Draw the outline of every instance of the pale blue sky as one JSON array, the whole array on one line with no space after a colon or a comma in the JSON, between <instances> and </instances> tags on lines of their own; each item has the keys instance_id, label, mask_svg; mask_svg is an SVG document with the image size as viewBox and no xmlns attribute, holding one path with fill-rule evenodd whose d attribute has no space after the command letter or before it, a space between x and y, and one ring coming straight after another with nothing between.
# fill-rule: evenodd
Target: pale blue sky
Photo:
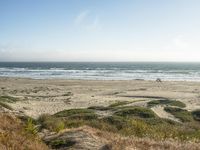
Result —
<instances>
[{"instance_id":1,"label":"pale blue sky","mask_svg":"<svg viewBox=\"0 0 200 150\"><path fill-rule=\"evenodd\" d=\"M200 61L200 0L0 0L0 61Z\"/></svg>"}]
</instances>

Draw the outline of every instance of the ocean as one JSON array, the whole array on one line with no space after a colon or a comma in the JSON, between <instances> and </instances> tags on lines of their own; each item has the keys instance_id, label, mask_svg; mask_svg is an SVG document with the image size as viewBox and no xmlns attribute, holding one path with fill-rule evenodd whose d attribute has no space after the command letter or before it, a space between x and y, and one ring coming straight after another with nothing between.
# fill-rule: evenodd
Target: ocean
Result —
<instances>
[{"instance_id":1,"label":"ocean","mask_svg":"<svg viewBox=\"0 0 200 150\"><path fill-rule=\"evenodd\" d=\"M156 78L161 78L162 80L179 81L200 81L200 63L175 63L153 62L0 62L0 76L5 77L23 77L37 79L49 79L53 78L68 79L79 79L102 80L132 80L137 79L152 80L156 80Z\"/></svg>"}]
</instances>

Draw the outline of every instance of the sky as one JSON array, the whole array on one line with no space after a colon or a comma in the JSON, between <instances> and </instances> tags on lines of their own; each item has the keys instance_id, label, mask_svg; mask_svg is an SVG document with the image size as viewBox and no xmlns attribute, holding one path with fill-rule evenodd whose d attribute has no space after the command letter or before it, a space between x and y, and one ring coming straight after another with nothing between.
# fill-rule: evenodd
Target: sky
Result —
<instances>
[{"instance_id":1,"label":"sky","mask_svg":"<svg viewBox=\"0 0 200 150\"><path fill-rule=\"evenodd\" d=\"M200 62L200 0L0 0L0 61L189 61Z\"/></svg>"}]
</instances>

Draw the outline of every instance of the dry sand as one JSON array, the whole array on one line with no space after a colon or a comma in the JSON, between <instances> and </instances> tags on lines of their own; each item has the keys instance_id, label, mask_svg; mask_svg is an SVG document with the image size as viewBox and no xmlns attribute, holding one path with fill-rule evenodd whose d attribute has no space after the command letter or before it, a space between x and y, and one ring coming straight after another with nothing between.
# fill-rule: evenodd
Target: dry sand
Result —
<instances>
[{"instance_id":1,"label":"dry sand","mask_svg":"<svg viewBox=\"0 0 200 150\"><path fill-rule=\"evenodd\" d=\"M132 80L126 81L113 81L91 80L78 80L44 79L40 80L21 78L8 78L0 77L0 95L7 95L19 98L21 100L14 103L9 104L17 111L36 118L40 115L46 113L53 114L57 112L65 109L76 108L86 108L90 106L106 106L117 101L139 101L131 104L134 105L145 106L148 101L157 99L168 98L174 100L178 100L186 104L186 109L190 111L200 108L200 82L183 82L167 81L160 83L153 81ZM155 107L151 109L161 117L166 118L172 119L176 120L176 118L163 111L163 107Z\"/></svg>"}]
</instances>

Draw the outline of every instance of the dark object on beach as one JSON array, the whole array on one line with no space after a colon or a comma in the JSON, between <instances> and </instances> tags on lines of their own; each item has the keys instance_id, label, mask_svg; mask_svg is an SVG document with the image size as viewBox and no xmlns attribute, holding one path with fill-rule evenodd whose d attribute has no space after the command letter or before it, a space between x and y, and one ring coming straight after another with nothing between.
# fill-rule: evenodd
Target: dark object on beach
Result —
<instances>
[{"instance_id":1,"label":"dark object on beach","mask_svg":"<svg viewBox=\"0 0 200 150\"><path fill-rule=\"evenodd\" d=\"M158 78L157 77L156 82L162 82L160 78Z\"/></svg>"},{"instance_id":2,"label":"dark object on beach","mask_svg":"<svg viewBox=\"0 0 200 150\"><path fill-rule=\"evenodd\" d=\"M140 81L144 81L144 79L135 79L133 80Z\"/></svg>"}]
</instances>

